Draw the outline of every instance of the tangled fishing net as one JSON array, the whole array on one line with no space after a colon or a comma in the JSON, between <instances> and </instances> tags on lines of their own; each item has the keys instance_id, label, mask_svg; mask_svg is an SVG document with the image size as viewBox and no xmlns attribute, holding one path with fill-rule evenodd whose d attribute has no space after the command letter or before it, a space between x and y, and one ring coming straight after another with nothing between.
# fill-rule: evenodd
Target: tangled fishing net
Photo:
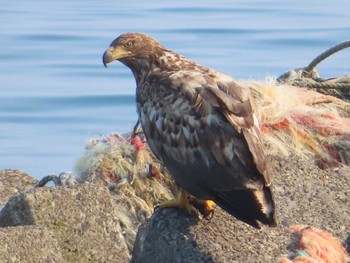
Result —
<instances>
[{"instance_id":1,"label":"tangled fishing net","mask_svg":"<svg viewBox=\"0 0 350 263\"><path fill-rule=\"evenodd\" d=\"M345 263L349 258L347 253L345 249L342 245L340 241L328 233L319 229L308 226L296 225L290 227L291 231L293 231L292 241L292 245L294 248L292 252L288 258L284 257L280 259L280 263Z\"/></svg>"},{"instance_id":2,"label":"tangled fishing net","mask_svg":"<svg viewBox=\"0 0 350 263\"><path fill-rule=\"evenodd\" d=\"M296 154L303 158L314 158L319 167L323 169L329 167L340 165L350 165L350 104L346 101L308 89L296 87L284 84L280 84L273 80L269 80L265 82L249 82L245 84L250 87L257 104L263 138L267 144L268 155L272 156Z\"/></svg>"}]
</instances>

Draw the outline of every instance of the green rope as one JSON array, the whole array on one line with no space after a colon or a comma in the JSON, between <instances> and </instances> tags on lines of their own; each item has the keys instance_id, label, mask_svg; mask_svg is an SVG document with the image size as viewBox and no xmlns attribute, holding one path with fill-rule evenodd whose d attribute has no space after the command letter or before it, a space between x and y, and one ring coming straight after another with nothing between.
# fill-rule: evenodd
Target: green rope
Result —
<instances>
[{"instance_id":1,"label":"green rope","mask_svg":"<svg viewBox=\"0 0 350 263\"><path fill-rule=\"evenodd\" d=\"M311 82L309 83L305 83L305 86L310 88L314 88L331 89L345 89L343 90L349 89L350 92L350 83L320 83L316 82L312 83Z\"/></svg>"},{"instance_id":2,"label":"green rope","mask_svg":"<svg viewBox=\"0 0 350 263\"><path fill-rule=\"evenodd\" d=\"M308 253L304 250L301 251L299 250L295 252L292 258L293 259L295 259L302 256L305 257L309 257L311 258L310 254Z\"/></svg>"},{"instance_id":3,"label":"green rope","mask_svg":"<svg viewBox=\"0 0 350 263\"><path fill-rule=\"evenodd\" d=\"M339 51L344 49L350 47L350 41L344 41L327 50L318 56L313 60L310 62L308 66L304 68L305 71L310 72L314 70L318 64L328 57Z\"/></svg>"},{"instance_id":4,"label":"green rope","mask_svg":"<svg viewBox=\"0 0 350 263\"><path fill-rule=\"evenodd\" d=\"M326 94L331 94L328 92L332 92L334 96L344 99L349 100L350 96L350 81L338 82L328 81L320 78L316 70L316 66L322 61L333 54L337 52L346 48L350 47L350 40L338 44L322 53L310 62L308 66L292 70L283 74L277 78L277 81L281 83L286 83L295 86L302 87L306 87L314 89L317 89L317 91Z\"/></svg>"}]
</instances>

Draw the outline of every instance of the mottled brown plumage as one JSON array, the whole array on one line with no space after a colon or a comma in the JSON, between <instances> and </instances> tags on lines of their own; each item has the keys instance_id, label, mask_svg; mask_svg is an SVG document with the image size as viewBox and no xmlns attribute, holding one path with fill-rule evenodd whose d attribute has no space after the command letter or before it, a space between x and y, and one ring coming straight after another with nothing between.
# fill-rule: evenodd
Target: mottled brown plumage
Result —
<instances>
[{"instance_id":1,"label":"mottled brown plumage","mask_svg":"<svg viewBox=\"0 0 350 263\"><path fill-rule=\"evenodd\" d=\"M162 160L173 176L177 184L191 194L200 199L212 200L233 216L255 227L259 227L257 221L272 226L276 224L274 213L275 207L270 188L272 176L260 137L259 125L254 110L254 105L248 90L240 85L231 77L200 65L167 49L147 35L138 33L125 33L113 41L102 57L105 65L117 59L131 69L136 80L136 93L137 109L142 126L150 148L158 158Z\"/></svg>"}]
</instances>

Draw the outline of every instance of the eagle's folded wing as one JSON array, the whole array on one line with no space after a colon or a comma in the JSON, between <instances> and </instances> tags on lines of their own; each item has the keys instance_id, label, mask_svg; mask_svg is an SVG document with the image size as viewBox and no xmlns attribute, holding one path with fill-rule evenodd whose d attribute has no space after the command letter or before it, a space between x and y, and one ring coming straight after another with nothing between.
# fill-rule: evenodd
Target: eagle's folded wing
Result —
<instances>
[{"instance_id":1,"label":"eagle's folded wing","mask_svg":"<svg viewBox=\"0 0 350 263\"><path fill-rule=\"evenodd\" d=\"M263 175L266 186L270 185L272 180L272 174L270 165L264 150L263 142L261 138L259 124L253 101L250 96L250 92L233 80L225 83L218 81L216 86L208 86L202 93L210 103L216 107L226 118L235 129L238 132L243 133L243 134L258 170Z\"/></svg>"}]
</instances>

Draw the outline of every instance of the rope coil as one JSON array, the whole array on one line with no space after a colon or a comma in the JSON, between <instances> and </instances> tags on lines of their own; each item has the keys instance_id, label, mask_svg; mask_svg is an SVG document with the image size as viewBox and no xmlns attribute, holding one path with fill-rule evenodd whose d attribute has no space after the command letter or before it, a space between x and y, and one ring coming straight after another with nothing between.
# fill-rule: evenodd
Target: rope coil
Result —
<instances>
[{"instance_id":1,"label":"rope coil","mask_svg":"<svg viewBox=\"0 0 350 263\"><path fill-rule=\"evenodd\" d=\"M345 41L336 45L322 53L309 63L309 65L303 69L307 72L310 72L314 70L318 64L330 56L346 48L350 47L350 41Z\"/></svg>"},{"instance_id":2,"label":"rope coil","mask_svg":"<svg viewBox=\"0 0 350 263\"><path fill-rule=\"evenodd\" d=\"M309 63L306 67L294 69L281 75L276 79L280 83L285 83L294 86L305 87L315 89L319 92L328 95L332 95L341 99L350 100L350 75L341 78L321 79L315 68L324 60L334 54L346 48L350 48L350 40L340 43L330 48L318 56Z\"/></svg>"}]
</instances>

